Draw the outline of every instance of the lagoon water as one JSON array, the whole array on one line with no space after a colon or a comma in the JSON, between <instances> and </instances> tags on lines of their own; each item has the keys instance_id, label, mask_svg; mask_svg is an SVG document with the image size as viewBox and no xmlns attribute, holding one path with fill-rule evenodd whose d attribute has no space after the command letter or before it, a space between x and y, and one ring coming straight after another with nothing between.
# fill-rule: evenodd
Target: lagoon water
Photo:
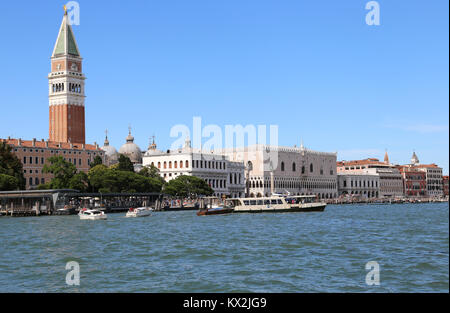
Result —
<instances>
[{"instance_id":1,"label":"lagoon water","mask_svg":"<svg viewBox=\"0 0 450 313\"><path fill-rule=\"evenodd\" d=\"M0 292L449 292L449 203L364 205L329 205L323 213L238 214L197 217L195 211L175 212L155 212L148 218L124 218L125 214L109 214L107 221L82 221L76 216L26 217L22 218L0 217ZM66 285L66 264L71 260L80 264L80 286ZM380 269L380 285L367 286L365 264L370 261L378 262Z\"/></svg>"}]
</instances>

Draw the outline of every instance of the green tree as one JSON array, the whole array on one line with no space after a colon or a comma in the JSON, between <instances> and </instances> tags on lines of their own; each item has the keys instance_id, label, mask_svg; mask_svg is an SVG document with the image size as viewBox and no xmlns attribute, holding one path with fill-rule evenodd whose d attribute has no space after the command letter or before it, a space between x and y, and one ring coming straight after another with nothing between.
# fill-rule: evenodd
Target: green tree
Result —
<instances>
[{"instance_id":1,"label":"green tree","mask_svg":"<svg viewBox=\"0 0 450 313\"><path fill-rule=\"evenodd\" d=\"M81 171L74 175L69 181L69 188L78 190L81 192L87 192L90 186L88 176L86 173Z\"/></svg>"},{"instance_id":2,"label":"green tree","mask_svg":"<svg viewBox=\"0 0 450 313\"><path fill-rule=\"evenodd\" d=\"M162 188L162 183L158 180L152 177L148 177L129 171L108 168L103 165L98 165L89 171L88 176L89 182L94 192L100 192L104 193L115 192L160 192Z\"/></svg>"},{"instance_id":3,"label":"green tree","mask_svg":"<svg viewBox=\"0 0 450 313\"><path fill-rule=\"evenodd\" d=\"M45 164L43 168L43 173L50 173L54 176L48 185L52 189L59 189L70 188L70 182L72 178L76 175L77 171L75 165L70 162L66 161L62 156L54 156L47 159L50 164Z\"/></svg>"},{"instance_id":4,"label":"green tree","mask_svg":"<svg viewBox=\"0 0 450 313\"><path fill-rule=\"evenodd\" d=\"M10 189L2 189L4 188L21 189L25 189L25 179L23 173L23 167L21 162L13 152L11 146L10 146L4 142L0 142L0 174L6 175L15 178L15 180L11 180L10 178L4 177L2 179L4 186L0 185L0 190L12 190ZM16 186L12 186L12 184ZM12 183L17 182L14 184Z\"/></svg>"},{"instance_id":5,"label":"green tree","mask_svg":"<svg viewBox=\"0 0 450 313\"><path fill-rule=\"evenodd\" d=\"M161 177L159 169L153 165L149 165L151 166L145 166L137 173L140 175L147 177L153 178L161 182L162 185L166 184L164 178Z\"/></svg>"},{"instance_id":6,"label":"green tree","mask_svg":"<svg viewBox=\"0 0 450 313\"><path fill-rule=\"evenodd\" d=\"M13 176L2 174L0 174L0 191L7 191L19 189L19 182L17 178Z\"/></svg>"},{"instance_id":7,"label":"green tree","mask_svg":"<svg viewBox=\"0 0 450 313\"><path fill-rule=\"evenodd\" d=\"M101 157L97 155L94 159L92 163L90 164L90 168L92 168L98 165L103 164L102 158Z\"/></svg>"},{"instance_id":8,"label":"green tree","mask_svg":"<svg viewBox=\"0 0 450 313\"><path fill-rule=\"evenodd\" d=\"M118 165L117 169L123 171L127 171L134 172L134 167L129 157L123 154L120 154L118 161L119 162Z\"/></svg>"},{"instance_id":9,"label":"green tree","mask_svg":"<svg viewBox=\"0 0 450 313\"><path fill-rule=\"evenodd\" d=\"M38 190L45 190L52 189L52 187L51 182L47 182L49 183L39 184L37 187Z\"/></svg>"},{"instance_id":10,"label":"green tree","mask_svg":"<svg viewBox=\"0 0 450 313\"><path fill-rule=\"evenodd\" d=\"M209 196L214 193L213 189L207 184L205 180L194 176L181 175L174 179L169 181L164 187L163 192L170 195L179 197L198 196L204 195L205 196Z\"/></svg>"},{"instance_id":11,"label":"green tree","mask_svg":"<svg viewBox=\"0 0 450 313\"><path fill-rule=\"evenodd\" d=\"M112 182L108 182L104 181L106 177L106 172L110 170L107 166L101 164L91 168L88 172L88 180L91 187L91 191L96 192L97 192L106 185L110 184Z\"/></svg>"}]
</instances>

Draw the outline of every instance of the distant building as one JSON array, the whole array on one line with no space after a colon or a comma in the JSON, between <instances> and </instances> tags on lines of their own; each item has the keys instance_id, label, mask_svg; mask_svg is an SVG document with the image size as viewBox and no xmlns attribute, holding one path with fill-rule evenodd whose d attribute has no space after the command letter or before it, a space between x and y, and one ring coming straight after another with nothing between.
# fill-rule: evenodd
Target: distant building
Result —
<instances>
[{"instance_id":1,"label":"distant building","mask_svg":"<svg viewBox=\"0 0 450 313\"><path fill-rule=\"evenodd\" d=\"M161 175L167 182L182 175L195 176L204 179L211 187L214 191L214 195L219 197L223 196L236 197L242 197L245 193L245 187L244 166L243 162L236 162L230 161L222 154L209 153L194 150L191 146L190 140L187 139L184 147L176 150L172 150L165 152L158 150L154 141L149 147L148 151L143 155L143 166L154 166L159 169Z\"/></svg>"},{"instance_id":2,"label":"distant building","mask_svg":"<svg viewBox=\"0 0 450 313\"><path fill-rule=\"evenodd\" d=\"M390 198L403 196L403 180L399 170L389 163L389 159L386 151L385 159L384 162L380 162L379 159L371 158L361 160L343 161L337 162L337 168L338 174L348 174L361 173L375 175L379 175L379 188L378 193L380 198Z\"/></svg>"},{"instance_id":3,"label":"distant building","mask_svg":"<svg viewBox=\"0 0 450 313\"><path fill-rule=\"evenodd\" d=\"M431 197L441 197L444 195L443 186L442 172L442 168L441 168L435 164L430 164L426 165L424 164L416 165L416 168L425 173L426 177L427 191L427 195Z\"/></svg>"},{"instance_id":4,"label":"distant building","mask_svg":"<svg viewBox=\"0 0 450 313\"><path fill-rule=\"evenodd\" d=\"M23 166L24 176L26 180L26 189L34 189L40 184L48 183L54 175L50 174L43 174L43 167L49 157L56 156L61 156L67 161L75 165L78 171L86 172L90 169L90 165L96 156L100 156L104 162L104 152L99 148L97 144L92 145L64 143L58 143L44 140L38 141L34 139L33 140L11 139L0 139L0 140L12 147L12 151L21 161Z\"/></svg>"},{"instance_id":5,"label":"distant building","mask_svg":"<svg viewBox=\"0 0 450 313\"><path fill-rule=\"evenodd\" d=\"M433 163L434 164L420 164L420 163L418 158L414 150L411 160L411 164L405 166L413 170L420 171L425 173L426 185L426 196L433 197L441 197L444 195L442 173L442 168Z\"/></svg>"},{"instance_id":6,"label":"distant building","mask_svg":"<svg viewBox=\"0 0 450 313\"><path fill-rule=\"evenodd\" d=\"M262 145L255 145L247 147L225 149L221 152L231 160L242 162L247 166L246 173L249 196L261 197L262 196L269 196L273 193L288 193L292 195L316 195L323 199L329 199L337 197L336 153L320 152L307 149L302 145L299 147L289 147Z\"/></svg>"},{"instance_id":7,"label":"distant building","mask_svg":"<svg viewBox=\"0 0 450 313\"><path fill-rule=\"evenodd\" d=\"M424 171L418 169L418 168L411 164L412 165L405 165L397 166L402 176L403 180L403 185L404 195L407 196L422 197L427 195L427 184L426 175Z\"/></svg>"},{"instance_id":8,"label":"distant building","mask_svg":"<svg viewBox=\"0 0 450 313\"><path fill-rule=\"evenodd\" d=\"M443 190L444 196L449 196L449 176L443 176Z\"/></svg>"},{"instance_id":9,"label":"distant building","mask_svg":"<svg viewBox=\"0 0 450 313\"><path fill-rule=\"evenodd\" d=\"M346 195L358 197L365 199L372 198L378 198L380 190L380 178L379 174L375 173L354 172L352 173L338 173L338 191L340 196L346 196Z\"/></svg>"}]
</instances>

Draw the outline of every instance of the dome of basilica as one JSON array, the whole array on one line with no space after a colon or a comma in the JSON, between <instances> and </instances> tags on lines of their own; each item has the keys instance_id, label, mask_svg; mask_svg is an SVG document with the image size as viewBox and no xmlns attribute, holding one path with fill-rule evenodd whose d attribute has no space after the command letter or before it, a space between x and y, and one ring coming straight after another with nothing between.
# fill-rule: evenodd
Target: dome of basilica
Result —
<instances>
[{"instance_id":1,"label":"dome of basilica","mask_svg":"<svg viewBox=\"0 0 450 313\"><path fill-rule=\"evenodd\" d=\"M159 150L158 151L157 146L155 142L154 137L153 135L153 142L149 145L148 149L145 153L144 156L148 156L160 154L163 152Z\"/></svg>"},{"instance_id":2,"label":"dome of basilica","mask_svg":"<svg viewBox=\"0 0 450 313\"><path fill-rule=\"evenodd\" d=\"M142 162L142 153L139 147L139 146L134 143L134 138L131 134L131 130L126 138L126 142L124 145L123 144L119 150L119 154L123 154L129 157L132 163L135 164L141 164Z\"/></svg>"},{"instance_id":3,"label":"dome of basilica","mask_svg":"<svg viewBox=\"0 0 450 313\"><path fill-rule=\"evenodd\" d=\"M117 151L114 147L109 145L109 143L107 135L104 142L104 146L100 148L105 152L106 160L107 165L112 165L118 162L118 159L119 155Z\"/></svg>"}]
</instances>

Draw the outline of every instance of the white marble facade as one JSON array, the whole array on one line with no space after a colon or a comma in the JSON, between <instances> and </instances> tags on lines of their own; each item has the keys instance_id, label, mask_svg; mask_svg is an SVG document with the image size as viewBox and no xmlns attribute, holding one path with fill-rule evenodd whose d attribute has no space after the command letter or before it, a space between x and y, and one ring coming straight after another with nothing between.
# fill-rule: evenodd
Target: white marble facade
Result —
<instances>
[{"instance_id":1,"label":"white marble facade","mask_svg":"<svg viewBox=\"0 0 450 313\"><path fill-rule=\"evenodd\" d=\"M175 150L164 152L157 150L155 144L151 145L143 157L143 166L154 166L159 169L161 177L168 181L182 175L196 176L205 180L212 188L215 196L242 197L245 195L245 187L244 166L243 162L233 162L228 160L224 155L197 151L191 148L189 140L187 141L185 147Z\"/></svg>"},{"instance_id":2,"label":"white marble facade","mask_svg":"<svg viewBox=\"0 0 450 313\"><path fill-rule=\"evenodd\" d=\"M248 192L249 196L270 196L271 193L275 193L297 195L308 195L313 194L318 196L323 199L329 199L337 197L337 192L336 153L320 152L307 149L302 145L299 148L293 147L271 146L265 145L255 145L250 147L225 149L221 152L231 160L244 162L246 166L246 177L248 177ZM273 174L273 185L272 182L272 172Z\"/></svg>"}]
</instances>

